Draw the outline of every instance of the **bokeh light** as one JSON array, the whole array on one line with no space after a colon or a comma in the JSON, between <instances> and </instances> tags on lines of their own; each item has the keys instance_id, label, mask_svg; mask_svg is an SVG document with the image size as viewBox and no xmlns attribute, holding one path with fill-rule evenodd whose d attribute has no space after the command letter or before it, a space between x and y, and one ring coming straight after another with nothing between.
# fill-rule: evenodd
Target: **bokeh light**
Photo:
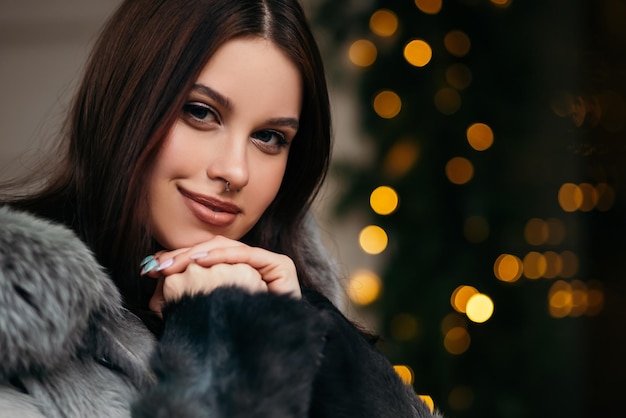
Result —
<instances>
[{"instance_id":1,"label":"bokeh light","mask_svg":"<svg viewBox=\"0 0 626 418\"><path fill-rule=\"evenodd\" d=\"M468 332L465 328L461 327L454 327L447 332L444 337L444 347L450 354L457 355L463 354L469 347L471 342L471 338Z\"/></svg>"},{"instance_id":2,"label":"bokeh light","mask_svg":"<svg viewBox=\"0 0 626 418\"><path fill-rule=\"evenodd\" d=\"M381 227L374 225L369 225L362 230L359 235L359 243L361 247L366 253L376 255L374 254L379 254L385 250L387 246L388 242L388 237L385 231Z\"/></svg>"},{"instance_id":3,"label":"bokeh light","mask_svg":"<svg viewBox=\"0 0 626 418\"><path fill-rule=\"evenodd\" d=\"M607 211L611 209L613 205L615 198L615 192L613 188L609 185L605 183L600 183L596 185L596 189L598 193L598 198L597 209L600 211Z\"/></svg>"},{"instance_id":4,"label":"bokeh light","mask_svg":"<svg viewBox=\"0 0 626 418\"><path fill-rule=\"evenodd\" d=\"M398 20L397 15L393 12L387 9L380 9L373 13L370 18L369 25L373 33L382 37L388 37L393 35L396 31L398 27Z\"/></svg>"},{"instance_id":5,"label":"bokeh light","mask_svg":"<svg viewBox=\"0 0 626 418\"><path fill-rule=\"evenodd\" d=\"M491 298L483 293L478 293L472 296L471 296L467 303L466 310L466 314L468 318L472 321L476 323L483 323L490 319L494 311L494 304Z\"/></svg>"},{"instance_id":6,"label":"bokeh light","mask_svg":"<svg viewBox=\"0 0 626 418\"><path fill-rule=\"evenodd\" d=\"M562 269L559 277L566 278L571 278L577 274L579 266L579 262L578 257L574 252L567 250L560 252L560 256L562 261Z\"/></svg>"},{"instance_id":7,"label":"bokeh light","mask_svg":"<svg viewBox=\"0 0 626 418\"><path fill-rule=\"evenodd\" d=\"M576 184L572 183L564 183L560 188L558 192L558 199L560 207L566 212L573 212L579 209L583 201L583 195L581 190Z\"/></svg>"},{"instance_id":8,"label":"bokeh light","mask_svg":"<svg viewBox=\"0 0 626 418\"><path fill-rule=\"evenodd\" d=\"M492 129L487 125L483 123L474 123L468 128L466 133L467 139L469 143L472 148L478 151L482 151L486 150L491 147L494 141L494 135Z\"/></svg>"},{"instance_id":9,"label":"bokeh light","mask_svg":"<svg viewBox=\"0 0 626 418\"><path fill-rule=\"evenodd\" d=\"M348 296L353 303L363 306L368 305L372 303L379 298L382 290L382 283L380 277L375 273L369 270L361 269L363 270L358 270L350 277L347 288L347 292Z\"/></svg>"},{"instance_id":10,"label":"bokeh light","mask_svg":"<svg viewBox=\"0 0 626 418\"><path fill-rule=\"evenodd\" d=\"M553 251L547 251L543 253L546 261L546 270L542 276L548 279L552 279L560 275L562 271L563 265L562 260L560 255Z\"/></svg>"},{"instance_id":11,"label":"bokeh light","mask_svg":"<svg viewBox=\"0 0 626 418\"><path fill-rule=\"evenodd\" d=\"M388 215L392 213L397 209L399 200L398 196L395 190L388 186L379 186L371 193L370 198L370 205L374 212L380 215Z\"/></svg>"},{"instance_id":12,"label":"bokeh light","mask_svg":"<svg viewBox=\"0 0 626 418\"><path fill-rule=\"evenodd\" d=\"M354 64L361 67L368 67L372 65L376 60L377 56L377 48L370 40L358 40L352 43L349 49L348 54L350 61Z\"/></svg>"},{"instance_id":13,"label":"bokeh light","mask_svg":"<svg viewBox=\"0 0 626 418\"><path fill-rule=\"evenodd\" d=\"M456 312L451 312L445 316L441 322L441 331L444 336L453 328L458 327L467 328L467 320L465 316L463 316Z\"/></svg>"},{"instance_id":14,"label":"bokeh light","mask_svg":"<svg viewBox=\"0 0 626 418\"><path fill-rule=\"evenodd\" d=\"M414 373L412 369L408 366L404 365L393 365L394 369L401 379L406 385L412 385L414 381Z\"/></svg>"},{"instance_id":15,"label":"bokeh light","mask_svg":"<svg viewBox=\"0 0 626 418\"><path fill-rule=\"evenodd\" d=\"M447 51L452 55L458 57L462 57L466 55L469 51L471 47L471 42L469 37L463 32L459 30L452 30L445 35L444 40L444 45Z\"/></svg>"},{"instance_id":16,"label":"bokeh light","mask_svg":"<svg viewBox=\"0 0 626 418\"><path fill-rule=\"evenodd\" d=\"M435 107L439 110L438 111L445 115L451 115L458 111L461 106L462 102L461 97L458 92L454 89L445 87L437 91L434 98Z\"/></svg>"},{"instance_id":17,"label":"bokeh light","mask_svg":"<svg viewBox=\"0 0 626 418\"><path fill-rule=\"evenodd\" d=\"M512 0L491 0L491 3L499 7L507 7L511 4Z\"/></svg>"},{"instance_id":18,"label":"bokeh light","mask_svg":"<svg viewBox=\"0 0 626 418\"><path fill-rule=\"evenodd\" d=\"M409 139L405 139L396 141L387 154L384 161L384 170L386 175L392 179L396 179L404 176L415 164L419 156L419 147L415 140Z\"/></svg>"},{"instance_id":19,"label":"bokeh light","mask_svg":"<svg viewBox=\"0 0 626 418\"><path fill-rule=\"evenodd\" d=\"M521 260L516 256L509 254L501 254L494 263L494 273L497 279L506 282L514 282L518 280L522 275L523 269L523 264Z\"/></svg>"},{"instance_id":20,"label":"bokeh light","mask_svg":"<svg viewBox=\"0 0 626 418\"><path fill-rule=\"evenodd\" d=\"M523 261L523 273L526 278L531 279L537 279L541 277L545 274L547 267L547 263L546 259L544 255L540 253L535 251L531 251L524 256Z\"/></svg>"},{"instance_id":21,"label":"bokeh light","mask_svg":"<svg viewBox=\"0 0 626 418\"><path fill-rule=\"evenodd\" d=\"M470 69L465 64L461 63L456 63L449 66L446 70L445 75L447 83L452 87L459 90L463 90L469 86L472 80L472 73Z\"/></svg>"},{"instance_id":22,"label":"bokeh light","mask_svg":"<svg viewBox=\"0 0 626 418\"><path fill-rule=\"evenodd\" d=\"M423 40L417 39L411 41L407 43L404 49L404 57L408 63L416 67L423 67L429 63L432 58L432 49L428 43Z\"/></svg>"},{"instance_id":23,"label":"bokeh light","mask_svg":"<svg viewBox=\"0 0 626 418\"><path fill-rule=\"evenodd\" d=\"M466 386L457 386L450 391L448 398L448 404L453 410L460 411L464 411L468 410L471 406L473 402L474 398L474 392L470 387Z\"/></svg>"},{"instance_id":24,"label":"bokeh light","mask_svg":"<svg viewBox=\"0 0 626 418\"><path fill-rule=\"evenodd\" d=\"M457 312L464 313L466 312L466 306L469 300L473 295L478 294L478 290L474 287L465 285L461 285L456 288L452 293L450 301L451 305Z\"/></svg>"},{"instance_id":25,"label":"bokeh light","mask_svg":"<svg viewBox=\"0 0 626 418\"><path fill-rule=\"evenodd\" d=\"M471 180L474 173L474 169L472 163L467 159L463 157L455 157L448 161L445 167L445 171L446 175L450 182L459 185L465 184Z\"/></svg>"},{"instance_id":26,"label":"bokeh light","mask_svg":"<svg viewBox=\"0 0 626 418\"><path fill-rule=\"evenodd\" d=\"M374 99L373 104L374 109L377 114L381 117L386 119L390 119L398 115L401 109L402 105L401 99L395 92L388 90L384 90L377 94Z\"/></svg>"},{"instance_id":27,"label":"bokeh light","mask_svg":"<svg viewBox=\"0 0 626 418\"><path fill-rule=\"evenodd\" d=\"M579 209L584 212L588 212L594 209L598 201L599 196L597 191L595 187L588 183L582 183L578 186L582 194L582 200Z\"/></svg>"},{"instance_id":28,"label":"bokeh light","mask_svg":"<svg viewBox=\"0 0 626 418\"><path fill-rule=\"evenodd\" d=\"M537 218L530 218L526 223L524 229L524 235L526 242L530 245L537 246L543 244L548 240L550 231L549 226L547 222L541 219Z\"/></svg>"},{"instance_id":29,"label":"bokeh light","mask_svg":"<svg viewBox=\"0 0 626 418\"><path fill-rule=\"evenodd\" d=\"M562 280L554 282L549 291L549 311L551 316L557 318L562 318L567 316L571 312L572 306L572 288L570 284Z\"/></svg>"},{"instance_id":30,"label":"bokeh light","mask_svg":"<svg viewBox=\"0 0 626 418\"><path fill-rule=\"evenodd\" d=\"M439 13L442 7L442 0L415 0L415 3L419 10L427 14L435 14Z\"/></svg>"},{"instance_id":31,"label":"bokeh light","mask_svg":"<svg viewBox=\"0 0 626 418\"><path fill-rule=\"evenodd\" d=\"M419 322L416 317L408 313L397 313L392 319L390 323L390 332L393 339L397 341L408 341L414 339L418 336L420 329Z\"/></svg>"}]
</instances>

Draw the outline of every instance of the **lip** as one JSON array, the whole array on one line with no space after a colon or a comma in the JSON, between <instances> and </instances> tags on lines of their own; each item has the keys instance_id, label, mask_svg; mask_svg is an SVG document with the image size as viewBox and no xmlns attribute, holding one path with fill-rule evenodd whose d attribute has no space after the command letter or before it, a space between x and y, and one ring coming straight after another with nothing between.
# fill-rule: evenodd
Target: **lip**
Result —
<instances>
[{"instance_id":1,"label":"lip","mask_svg":"<svg viewBox=\"0 0 626 418\"><path fill-rule=\"evenodd\" d=\"M185 203L195 217L202 222L217 227L225 227L230 225L236 220L237 216L241 213L241 209L236 205L213 197L192 192L185 189L179 186L178 190L183 197Z\"/></svg>"}]
</instances>

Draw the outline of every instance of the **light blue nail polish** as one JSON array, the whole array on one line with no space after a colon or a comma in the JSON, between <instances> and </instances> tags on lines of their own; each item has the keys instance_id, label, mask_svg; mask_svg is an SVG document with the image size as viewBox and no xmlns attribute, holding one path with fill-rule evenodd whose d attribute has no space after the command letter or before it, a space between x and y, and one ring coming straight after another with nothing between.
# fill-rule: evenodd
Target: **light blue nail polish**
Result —
<instances>
[{"instance_id":1,"label":"light blue nail polish","mask_svg":"<svg viewBox=\"0 0 626 418\"><path fill-rule=\"evenodd\" d=\"M156 271L160 271L173 265L174 261L174 259L173 258L169 258L160 263L156 269Z\"/></svg>"},{"instance_id":2,"label":"light blue nail polish","mask_svg":"<svg viewBox=\"0 0 626 418\"><path fill-rule=\"evenodd\" d=\"M141 261L140 266L141 267L145 266L148 263L153 260L154 260L154 255L150 255L146 257Z\"/></svg>"},{"instance_id":3,"label":"light blue nail polish","mask_svg":"<svg viewBox=\"0 0 626 418\"><path fill-rule=\"evenodd\" d=\"M153 270L158 267L159 264L155 259L151 260L145 264L141 272L141 275L147 274L149 272Z\"/></svg>"}]
</instances>

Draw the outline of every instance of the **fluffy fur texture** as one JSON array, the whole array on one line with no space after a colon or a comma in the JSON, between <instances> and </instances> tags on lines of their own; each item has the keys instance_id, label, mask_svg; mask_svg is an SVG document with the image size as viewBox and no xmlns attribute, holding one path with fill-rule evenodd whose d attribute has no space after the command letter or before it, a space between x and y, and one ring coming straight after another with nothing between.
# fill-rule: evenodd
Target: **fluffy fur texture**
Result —
<instances>
[{"instance_id":1,"label":"fluffy fur texture","mask_svg":"<svg viewBox=\"0 0 626 418\"><path fill-rule=\"evenodd\" d=\"M49 416L128 416L128 406L134 392L153 383L153 375L149 367L149 359L155 344L153 338L138 320L121 308L120 296L112 282L101 269L88 249L69 229L2 206L0 212L0 387L0 411L8 411L20 404L29 403Z\"/></svg>"},{"instance_id":2,"label":"fluffy fur texture","mask_svg":"<svg viewBox=\"0 0 626 418\"><path fill-rule=\"evenodd\" d=\"M341 418L358 417L431 417L430 411L398 377L389 363L345 318L325 296L306 290L302 301L274 294L249 294L237 288L221 288L208 295L187 296L166 306L164 333L155 351L155 342L142 323L121 307L119 294L90 252L68 229L4 207L0 209L0 417L129 417L132 411L135 417L227 418L252 417L292 418L309 417ZM339 287L315 233L305 233L303 239L308 247L310 268L320 272L320 286L330 298L340 298Z\"/></svg>"}]
</instances>

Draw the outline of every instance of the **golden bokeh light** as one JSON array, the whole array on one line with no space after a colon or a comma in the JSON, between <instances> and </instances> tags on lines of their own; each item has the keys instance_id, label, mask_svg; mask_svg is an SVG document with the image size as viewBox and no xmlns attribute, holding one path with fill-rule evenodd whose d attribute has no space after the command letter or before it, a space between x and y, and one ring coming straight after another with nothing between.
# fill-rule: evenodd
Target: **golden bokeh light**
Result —
<instances>
[{"instance_id":1,"label":"golden bokeh light","mask_svg":"<svg viewBox=\"0 0 626 418\"><path fill-rule=\"evenodd\" d=\"M380 227L375 225L371 225L366 227L360 232L359 237L359 243L361 247L366 253L376 255L374 254L379 254L385 250L387 246L388 242L388 237L385 231Z\"/></svg>"},{"instance_id":2,"label":"golden bokeh light","mask_svg":"<svg viewBox=\"0 0 626 418\"><path fill-rule=\"evenodd\" d=\"M479 216L470 216L465 220L464 225L464 235L467 241L473 243L477 243L484 242L489 236L490 231L490 227L487 219L482 216Z\"/></svg>"},{"instance_id":3,"label":"golden bokeh light","mask_svg":"<svg viewBox=\"0 0 626 418\"><path fill-rule=\"evenodd\" d=\"M491 3L499 7L507 7L511 5L512 0L491 0Z\"/></svg>"},{"instance_id":4,"label":"golden bokeh light","mask_svg":"<svg viewBox=\"0 0 626 418\"><path fill-rule=\"evenodd\" d=\"M384 37L388 37L393 35L396 31L398 27L398 19L395 13L387 9L380 9L373 13L370 18L369 25L372 32L379 36Z\"/></svg>"},{"instance_id":5,"label":"golden bokeh light","mask_svg":"<svg viewBox=\"0 0 626 418\"><path fill-rule=\"evenodd\" d=\"M401 99L395 92L388 90L384 90L377 94L374 99L373 104L374 109L377 114L381 117L386 119L390 119L398 115L401 109L402 105Z\"/></svg>"},{"instance_id":6,"label":"golden bokeh light","mask_svg":"<svg viewBox=\"0 0 626 418\"><path fill-rule=\"evenodd\" d=\"M452 87L459 90L462 90L466 88L471 84L472 78L472 73L469 67L462 63L456 63L449 66L446 70L445 75L447 83Z\"/></svg>"},{"instance_id":7,"label":"golden bokeh light","mask_svg":"<svg viewBox=\"0 0 626 418\"><path fill-rule=\"evenodd\" d=\"M458 111L461 106L462 102L460 94L454 89L445 87L437 91L434 98L435 107L439 110L438 111L445 115L451 115Z\"/></svg>"},{"instance_id":8,"label":"golden bokeh light","mask_svg":"<svg viewBox=\"0 0 626 418\"><path fill-rule=\"evenodd\" d=\"M420 329L418 320L413 315L406 313L399 313L393 317L390 323L390 330L392 338L397 341L408 341L417 337L419 333Z\"/></svg>"},{"instance_id":9,"label":"golden bokeh light","mask_svg":"<svg viewBox=\"0 0 626 418\"><path fill-rule=\"evenodd\" d=\"M523 270L523 264L521 260L517 257L513 255L509 254L501 254L494 263L494 273L497 279L506 282L514 282L518 280L522 276Z\"/></svg>"},{"instance_id":10,"label":"golden bokeh light","mask_svg":"<svg viewBox=\"0 0 626 418\"><path fill-rule=\"evenodd\" d=\"M351 62L355 65L362 67L368 67L372 65L376 60L377 56L377 48L371 41L362 39L363 40L358 40L352 43L350 47L348 52L348 56Z\"/></svg>"},{"instance_id":11,"label":"golden bokeh light","mask_svg":"<svg viewBox=\"0 0 626 418\"><path fill-rule=\"evenodd\" d=\"M562 267L561 272L559 276L563 278L571 278L577 274L579 266L579 262L578 257L574 252L567 250L560 252L560 256L562 261Z\"/></svg>"},{"instance_id":12,"label":"golden bokeh light","mask_svg":"<svg viewBox=\"0 0 626 418\"><path fill-rule=\"evenodd\" d=\"M412 369L408 366L404 365L393 365L394 369L401 379L406 385L412 385L414 382L414 373Z\"/></svg>"},{"instance_id":13,"label":"golden bokeh light","mask_svg":"<svg viewBox=\"0 0 626 418\"><path fill-rule=\"evenodd\" d=\"M547 251L543 254L546 261L546 270L543 276L548 279L552 279L560 275L563 267L562 260L560 255L553 251Z\"/></svg>"},{"instance_id":14,"label":"golden bokeh light","mask_svg":"<svg viewBox=\"0 0 626 418\"><path fill-rule=\"evenodd\" d=\"M419 156L419 146L414 140L408 139L404 139L395 143L391 148L387 154L384 161L384 170L387 176L393 179L399 178L405 175L415 164Z\"/></svg>"},{"instance_id":15,"label":"golden bokeh light","mask_svg":"<svg viewBox=\"0 0 626 418\"><path fill-rule=\"evenodd\" d=\"M494 141L494 136L493 132L489 126L483 123L473 123L467 130L466 134L468 142L472 148L478 151L482 151L486 150L491 147Z\"/></svg>"},{"instance_id":16,"label":"golden bokeh light","mask_svg":"<svg viewBox=\"0 0 626 418\"><path fill-rule=\"evenodd\" d=\"M441 331L444 336L453 328L458 327L467 328L467 320L465 316L460 315L456 312L451 312L445 316L441 323Z\"/></svg>"},{"instance_id":17,"label":"golden bokeh light","mask_svg":"<svg viewBox=\"0 0 626 418\"><path fill-rule=\"evenodd\" d=\"M564 318L570 314L572 307L572 288L570 284L562 280L554 282L549 291L549 311L551 316L557 318Z\"/></svg>"},{"instance_id":18,"label":"golden bokeh light","mask_svg":"<svg viewBox=\"0 0 626 418\"><path fill-rule=\"evenodd\" d=\"M588 304L587 315L592 316L598 315L602 311L604 303L604 293L603 288L601 283L597 281L592 281L588 283L588 291L587 298Z\"/></svg>"},{"instance_id":19,"label":"golden bokeh light","mask_svg":"<svg viewBox=\"0 0 626 418\"><path fill-rule=\"evenodd\" d=\"M404 57L408 63L416 67L423 67L429 63L432 58L432 49L429 44L425 41L420 39L416 39L407 43L404 49Z\"/></svg>"},{"instance_id":20,"label":"golden bokeh light","mask_svg":"<svg viewBox=\"0 0 626 418\"><path fill-rule=\"evenodd\" d=\"M474 287L465 285L461 285L456 288L452 293L450 301L451 305L457 312L464 313L466 312L466 306L469 300L473 295L478 294L478 290Z\"/></svg>"},{"instance_id":21,"label":"golden bokeh light","mask_svg":"<svg viewBox=\"0 0 626 418\"><path fill-rule=\"evenodd\" d=\"M600 211L607 211L611 209L613 205L615 198L615 193L612 187L606 183L600 183L596 185L596 189L598 193L598 198L597 209Z\"/></svg>"},{"instance_id":22,"label":"golden bokeh light","mask_svg":"<svg viewBox=\"0 0 626 418\"><path fill-rule=\"evenodd\" d=\"M440 12L442 7L442 0L415 0L415 3L419 10L427 14L436 14Z\"/></svg>"},{"instance_id":23,"label":"golden bokeh light","mask_svg":"<svg viewBox=\"0 0 626 418\"><path fill-rule=\"evenodd\" d=\"M560 188L558 192L558 200L561 207L565 212L573 212L579 209L583 202L583 195L582 191L579 186L573 183L564 183Z\"/></svg>"},{"instance_id":24,"label":"golden bokeh light","mask_svg":"<svg viewBox=\"0 0 626 418\"><path fill-rule=\"evenodd\" d=\"M347 292L348 296L353 303L363 306L368 305L372 303L379 298L382 290L382 284L381 280L377 274L369 270L358 270L350 277L347 288Z\"/></svg>"},{"instance_id":25,"label":"golden bokeh light","mask_svg":"<svg viewBox=\"0 0 626 418\"><path fill-rule=\"evenodd\" d=\"M435 407L434 402L431 396L421 394L417 396L427 405L431 412L432 414L434 411Z\"/></svg>"},{"instance_id":26,"label":"golden bokeh light","mask_svg":"<svg viewBox=\"0 0 626 418\"><path fill-rule=\"evenodd\" d=\"M374 212L380 215L388 215L392 213L397 209L399 200L398 196L395 190L388 186L380 186L373 191L370 196L370 205Z\"/></svg>"},{"instance_id":27,"label":"golden bokeh light","mask_svg":"<svg viewBox=\"0 0 626 418\"><path fill-rule=\"evenodd\" d=\"M461 327L456 327L451 329L445 334L444 341L444 347L450 354L457 355L463 354L469 347L471 342L470 336L468 332L465 328Z\"/></svg>"},{"instance_id":28,"label":"golden bokeh light","mask_svg":"<svg viewBox=\"0 0 626 418\"><path fill-rule=\"evenodd\" d=\"M569 315L572 317L579 317L583 315L587 310L588 305L587 288L586 284L579 280L574 280L570 283L572 287L572 292L571 299L572 303L571 310Z\"/></svg>"},{"instance_id":29,"label":"golden bokeh light","mask_svg":"<svg viewBox=\"0 0 626 418\"><path fill-rule=\"evenodd\" d=\"M472 296L471 296L467 303L466 310L466 314L468 318L472 321L476 323L483 323L490 319L494 311L494 304L491 298L484 294L478 293Z\"/></svg>"},{"instance_id":30,"label":"golden bokeh light","mask_svg":"<svg viewBox=\"0 0 626 418\"><path fill-rule=\"evenodd\" d=\"M444 45L447 51L452 55L458 57L462 57L466 55L469 51L471 47L471 43L470 39L467 34L459 30L453 30L444 35Z\"/></svg>"},{"instance_id":31,"label":"golden bokeh light","mask_svg":"<svg viewBox=\"0 0 626 418\"><path fill-rule=\"evenodd\" d=\"M594 186L588 183L582 183L578 185L582 194L582 201L580 205L579 210L584 212L588 212L594 209L598 202L599 197L598 192Z\"/></svg>"},{"instance_id":32,"label":"golden bokeh light","mask_svg":"<svg viewBox=\"0 0 626 418\"><path fill-rule=\"evenodd\" d=\"M542 219L536 218L530 218L526 223L524 229L524 235L526 242L530 245L537 246L546 243L549 237L550 232L548 223Z\"/></svg>"},{"instance_id":33,"label":"golden bokeh light","mask_svg":"<svg viewBox=\"0 0 626 418\"><path fill-rule=\"evenodd\" d=\"M523 273L526 278L531 279L537 279L541 277L545 274L547 267L547 263L546 259L544 255L540 253L535 251L531 251L524 256L523 263Z\"/></svg>"},{"instance_id":34,"label":"golden bokeh light","mask_svg":"<svg viewBox=\"0 0 626 418\"><path fill-rule=\"evenodd\" d=\"M547 220L548 230L548 238L546 243L552 245L558 245L562 243L565 239L566 231L564 223L560 219L556 218L550 218Z\"/></svg>"},{"instance_id":35,"label":"golden bokeh light","mask_svg":"<svg viewBox=\"0 0 626 418\"><path fill-rule=\"evenodd\" d=\"M450 391L448 398L448 403L451 408L457 411L464 411L468 410L471 406L474 400L474 392L470 387L466 386L457 386Z\"/></svg>"},{"instance_id":36,"label":"golden bokeh light","mask_svg":"<svg viewBox=\"0 0 626 418\"><path fill-rule=\"evenodd\" d=\"M467 159L463 157L455 157L448 161L445 167L445 171L446 175L450 182L454 184L460 185L465 184L471 180L474 174L474 168L471 162Z\"/></svg>"}]
</instances>

